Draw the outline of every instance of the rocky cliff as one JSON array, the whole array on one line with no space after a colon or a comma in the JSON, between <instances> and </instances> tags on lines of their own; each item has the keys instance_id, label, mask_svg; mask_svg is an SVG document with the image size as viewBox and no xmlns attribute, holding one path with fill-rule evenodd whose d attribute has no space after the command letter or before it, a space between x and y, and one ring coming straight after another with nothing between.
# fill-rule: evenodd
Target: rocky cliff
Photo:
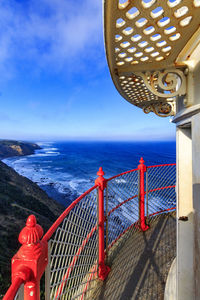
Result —
<instances>
[{"instance_id":1,"label":"rocky cliff","mask_svg":"<svg viewBox=\"0 0 200 300\"><path fill-rule=\"evenodd\" d=\"M48 229L56 219L62 212L64 208L54 200L48 197L46 193L36 184L30 180L20 175L7 165L0 161L0 299L4 294L10 283L10 265L12 257L19 248L18 235L20 231L24 226L27 217L31 214L35 215L39 224L43 227L44 231ZM0 142L1 157L15 156L17 151L19 155L25 155L28 151L32 152L34 149L38 149L38 146L34 144L19 142L19 144L15 142L10 142L4 146ZM8 146L9 150L9 155L5 150ZM12 150L13 155L10 155ZM18 146L16 147L11 146Z\"/></svg>"},{"instance_id":2,"label":"rocky cliff","mask_svg":"<svg viewBox=\"0 0 200 300\"><path fill-rule=\"evenodd\" d=\"M35 150L40 149L41 149L38 145L33 143L27 142L16 141L10 140L0 140L0 159L1 159L13 156L17 156L28 155L33 154Z\"/></svg>"}]
</instances>

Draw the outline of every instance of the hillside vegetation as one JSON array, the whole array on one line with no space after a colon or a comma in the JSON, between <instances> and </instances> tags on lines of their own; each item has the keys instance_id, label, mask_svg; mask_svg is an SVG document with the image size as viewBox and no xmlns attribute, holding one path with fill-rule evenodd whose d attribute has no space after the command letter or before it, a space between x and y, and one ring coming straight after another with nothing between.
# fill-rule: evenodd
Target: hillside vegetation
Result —
<instances>
[{"instance_id":1,"label":"hillside vegetation","mask_svg":"<svg viewBox=\"0 0 200 300\"><path fill-rule=\"evenodd\" d=\"M35 215L39 224L43 226L44 232L48 229L60 214L63 212L64 208L54 200L48 197L46 193L36 184L27 178L20 175L7 165L0 161L0 299L4 294L10 283L10 269L11 259L20 246L18 239L19 232L25 225L27 217L31 214ZM28 149L29 145L25 147L25 143L20 142L21 148L23 143L23 149ZM3 154L5 158L6 153Z\"/></svg>"}]
</instances>

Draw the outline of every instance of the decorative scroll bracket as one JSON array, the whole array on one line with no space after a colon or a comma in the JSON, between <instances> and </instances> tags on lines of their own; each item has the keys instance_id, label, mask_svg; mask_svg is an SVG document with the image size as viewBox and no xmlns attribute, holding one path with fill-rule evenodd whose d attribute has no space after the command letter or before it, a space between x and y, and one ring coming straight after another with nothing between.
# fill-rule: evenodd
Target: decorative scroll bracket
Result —
<instances>
[{"instance_id":1,"label":"decorative scroll bracket","mask_svg":"<svg viewBox=\"0 0 200 300\"><path fill-rule=\"evenodd\" d=\"M150 103L143 107L143 111L146 113L153 112L157 115L163 117L169 116L175 114L175 109L176 97L186 95L186 77L183 71L178 69L168 69L166 70L149 72L151 71L143 72L134 72L135 77L141 77L147 89L158 99L154 103Z\"/></svg>"},{"instance_id":2,"label":"decorative scroll bracket","mask_svg":"<svg viewBox=\"0 0 200 300\"><path fill-rule=\"evenodd\" d=\"M135 75L141 76L146 86L152 93L160 98L164 98L164 99L178 96L182 96L186 94L186 78L184 74L181 70L175 69L171 69L167 70L161 71L156 71L152 72L148 71L144 73L143 72L139 72L135 73Z\"/></svg>"},{"instance_id":3,"label":"decorative scroll bracket","mask_svg":"<svg viewBox=\"0 0 200 300\"><path fill-rule=\"evenodd\" d=\"M174 116L175 114L175 101L170 101L172 102L162 102L154 103L144 107L143 108L144 113L149 114L147 113L154 112L157 116L162 117Z\"/></svg>"}]
</instances>

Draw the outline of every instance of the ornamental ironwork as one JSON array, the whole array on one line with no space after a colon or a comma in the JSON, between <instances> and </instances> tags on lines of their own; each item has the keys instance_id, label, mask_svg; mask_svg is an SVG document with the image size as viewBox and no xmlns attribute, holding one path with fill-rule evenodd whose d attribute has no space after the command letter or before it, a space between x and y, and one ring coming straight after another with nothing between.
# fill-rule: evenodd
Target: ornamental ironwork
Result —
<instances>
[{"instance_id":1,"label":"ornamental ironwork","mask_svg":"<svg viewBox=\"0 0 200 300\"><path fill-rule=\"evenodd\" d=\"M116 87L122 96L131 103L143 109L145 113L152 111L161 116L175 115L177 97L186 95L187 78L186 71L187 66L184 61L180 61L178 57L180 53L187 44L198 29L200 24L200 20L198 16L200 9L200 0L165 0L161 1L155 0L105 0L104 10L105 38L106 52L109 66L112 78Z\"/></svg>"}]
</instances>

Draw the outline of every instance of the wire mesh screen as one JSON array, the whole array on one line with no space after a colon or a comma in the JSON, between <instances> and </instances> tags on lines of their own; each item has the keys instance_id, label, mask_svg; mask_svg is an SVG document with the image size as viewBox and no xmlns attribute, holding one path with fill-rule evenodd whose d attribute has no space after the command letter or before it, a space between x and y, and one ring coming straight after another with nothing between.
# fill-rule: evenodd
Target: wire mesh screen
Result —
<instances>
[{"instance_id":1,"label":"wire mesh screen","mask_svg":"<svg viewBox=\"0 0 200 300\"><path fill-rule=\"evenodd\" d=\"M50 279L49 295L50 299L81 299L85 291L89 289L88 282L94 280L96 270L95 266L97 263L97 189L95 189L85 196L69 213L58 228L50 241L50 256L49 254L50 261L49 265Z\"/></svg>"},{"instance_id":2,"label":"wire mesh screen","mask_svg":"<svg viewBox=\"0 0 200 300\"><path fill-rule=\"evenodd\" d=\"M89 190L74 201L68 209L58 219L58 223L55 222L46 234L44 238L49 241L48 250L49 262L46 269L45 280L45 297L47 300L95 299L95 287L98 271L98 246L98 225L98 191L97 184ZM143 182L143 177L142 168L129 171L113 177L107 180L107 186L104 190L104 197L105 225L104 237L106 248L106 257L108 265L113 259L119 251L119 247L125 244L134 231L134 240L138 246L133 256L140 256L138 239L140 235L139 230L143 230L142 221L151 222L150 228L156 224L155 220L159 220L158 215L171 211L176 210L176 195L175 191L176 179L176 164L164 164L166 165L153 166L147 167L146 175ZM22 287L15 297L16 300L22 299L20 291L24 292ZM145 218L144 215L144 208L143 195L145 195Z\"/></svg>"},{"instance_id":3,"label":"wire mesh screen","mask_svg":"<svg viewBox=\"0 0 200 300\"><path fill-rule=\"evenodd\" d=\"M146 196L148 203L148 212L146 212L149 216L151 221L153 220L152 216L169 211L176 209L176 194L175 190L176 180L176 167L175 163L170 165L165 165L153 167L147 167L147 192Z\"/></svg>"},{"instance_id":4,"label":"wire mesh screen","mask_svg":"<svg viewBox=\"0 0 200 300\"><path fill-rule=\"evenodd\" d=\"M139 213L138 210L138 170L123 174L112 179L107 183L107 218L108 222L107 237L107 245L111 246L116 240L118 238L129 228L138 220Z\"/></svg>"}]
</instances>

